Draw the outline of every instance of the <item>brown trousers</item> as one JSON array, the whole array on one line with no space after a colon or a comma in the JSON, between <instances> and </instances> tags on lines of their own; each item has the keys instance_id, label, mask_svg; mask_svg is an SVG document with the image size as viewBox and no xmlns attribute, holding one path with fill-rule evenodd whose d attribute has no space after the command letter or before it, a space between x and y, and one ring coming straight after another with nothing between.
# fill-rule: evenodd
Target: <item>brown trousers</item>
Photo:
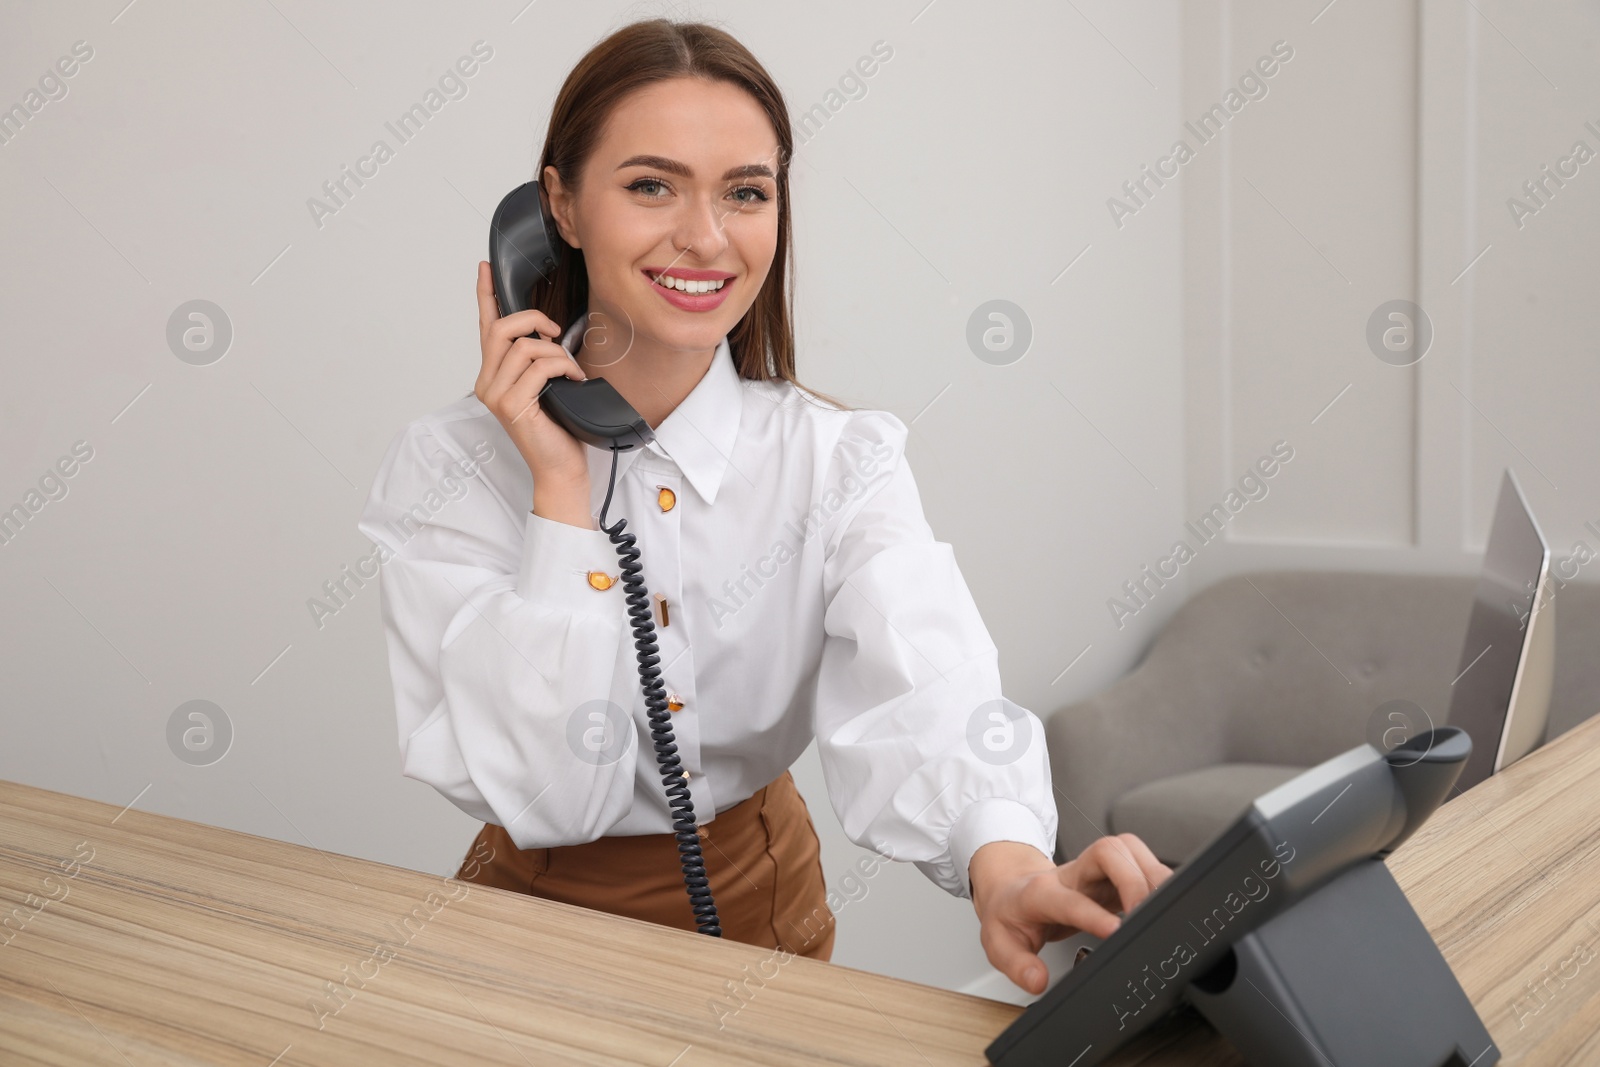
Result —
<instances>
[{"instance_id":1,"label":"brown trousers","mask_svg":"<svg viewBox=\"0 0 1600 1067\"><path fill-rule=\"evenodd\" d=\"M702 826L700 840L709 882L724 938L823 960L830 960L836 931L834 915L828 905L818 839L807 808L787 770L779 778ZM458 879L692 931L697 929L672 833L604 837L582 844L524 850L517 847L502 826L485 823L457 873Z\"/></svg>"}]
</instances>

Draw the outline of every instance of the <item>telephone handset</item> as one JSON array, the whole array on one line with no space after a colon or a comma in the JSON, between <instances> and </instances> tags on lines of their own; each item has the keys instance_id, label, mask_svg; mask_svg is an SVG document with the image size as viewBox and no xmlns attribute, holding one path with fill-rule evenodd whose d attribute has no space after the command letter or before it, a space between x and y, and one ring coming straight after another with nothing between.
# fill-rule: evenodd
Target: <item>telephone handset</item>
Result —
<instances>
[{"instance_id":1,"label":"telephone handset","mask_svg":"<svg viewBox=\"0 0 1600 1067\"><path fill-rule=\"evenodd\" d=\"M549 208L547 196L537 181L529 181L511 191L499 204L492 219L489 251L492 277L502 316L531 308L530 292L536 279L553 275L563 246ZM575 437L597 448L628 451L648 444L655 438L652 428L610 384L600 377L579 381L559 376L549 379L538 396L543 409Z\"/></svg>"},{"instance_id":2,"label":"telephone handset","mask_svg":"<svg viewBox=\"0 0 1600 1067\"><path fill-rule=\"evenodd\" d=\"M693 805L677 752L668 701L660 679L658 645L634 535L625 531L626 520L621 518L608 527L605 521L615 486L618 453L645 446L654 440L654 430L611 385L599 377L579 381L557 375L546 382L538 397L543 411L579 440L612 453L610 478L600 516L600 526L616 547L634 636L639 675L651 726L651 735L670 808L686 887L699 933L720 937L722 932L705 869ZM490 248L491 273L501 316L530 309L532 286L538 277L550 277L558 264L563 246L543 191L536 180L522 184L503 197L491 221Z\"/></svg>"}]
</instances>

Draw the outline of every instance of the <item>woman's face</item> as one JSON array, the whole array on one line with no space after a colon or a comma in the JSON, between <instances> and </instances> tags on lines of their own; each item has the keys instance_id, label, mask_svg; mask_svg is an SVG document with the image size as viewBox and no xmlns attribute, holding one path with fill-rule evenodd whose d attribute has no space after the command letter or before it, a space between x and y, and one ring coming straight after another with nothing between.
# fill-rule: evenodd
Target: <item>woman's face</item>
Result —
<instances>
[{"instance_id":1,"label":"woman's face","mask_svg":"<svg viewBox=\"0 0 1600 1067\"><path fill-rule=\"evenodd\" d=\"M776 253L778 144L773 127L758 103L738 86L688 76L655 83L629 95L613 109L599 144L586 162L576 196L561 188L554 167L546 167L545 178L563 239L583 251L588 273L591 332L585 337L586 358L599 364L624 355L638 339L666 349L701 351L715 346L743 317L755 301ZM676 278L689 283L687 294L665 284Z\"/></svg>"}]
</instances>

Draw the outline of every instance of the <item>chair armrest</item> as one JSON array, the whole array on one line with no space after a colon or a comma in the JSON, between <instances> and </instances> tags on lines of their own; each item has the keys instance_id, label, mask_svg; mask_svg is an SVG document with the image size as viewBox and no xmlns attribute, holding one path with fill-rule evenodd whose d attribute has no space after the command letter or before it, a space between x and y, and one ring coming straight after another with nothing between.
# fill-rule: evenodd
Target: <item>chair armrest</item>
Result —
<instances>
[{"instance_id":1,"label":"chair armrest","mask_svg":"<svg viewBox=\"0 0 1600 1067\"><path fill-rule=\"evenodd\" d=\"M1237 705L1232 682L1212 645L1200 648L1187 641L1158 639L1141 664L1125 677L1089 699L1060 709L1045 720L1045 731L1059 816L1058 843L1062 862L1071 859L1108 830L1108 814L1115 799L1128 789L1150 781L1226 761L1227 724Z\"/></svg>"}]
</instances>

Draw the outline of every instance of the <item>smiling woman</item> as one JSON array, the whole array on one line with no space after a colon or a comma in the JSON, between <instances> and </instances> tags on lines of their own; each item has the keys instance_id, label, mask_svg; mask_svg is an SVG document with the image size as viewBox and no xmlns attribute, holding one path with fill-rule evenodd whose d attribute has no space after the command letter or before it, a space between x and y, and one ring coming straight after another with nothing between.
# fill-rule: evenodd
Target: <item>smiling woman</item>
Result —
<instances>
[{"instance_id":1,"label":"smiling woman","mask_svg":"<svg viewBox=\"0 0 1600 1067\"><path fill-rule=\"evenodd\" d=\"M1001 695L997 653L948 545L933 538L904 452L909 428L889 411L852 409L798 384L791 320L790 119L777 85L747 49L717 27L657 19L625 26L584 55L559 91L537 173L562 245L555 269L501 316L488 263L477 264L481 367L474 393L411 423L395 438L379 470L360 529L393 551L380 580L405 775L427 782L483 824L458 878L694 931L691 896L708 881L721 937L828 960L836 930L814 825L788 769L815 741L832 807L855 845L916 866L948 894L975 899L988 958L1020 985L1042 989L1038 948L1081 927L1105 935L1118 900L1131 908L1167 871L1136 838L1102 839L1069 865L1054 866L1056 815L1040 721ZM538 400L553 377L592 378L598 373L655 432L646 446L612 452L572 437ZM481 466L485 487L424 517L403 543L393 532L431 476L430 457L462 455L478 439L522 460ZM616 550L594 517L610 508L628 516L643 551ZM678 765L657 766L657 746Z\"/></svg>"},{"instance_id":2,"label":"smiling woman","mask_svg":"<svg viewBox=\"0 0 1600 1067\"><path fill-rule=\"evenodd\" d=\"M794 142L785 102L764 69L739 42L714 27L652 20L626 27L591 50L572 72L556 99L539 166L562 237L569 248L549 281L535 286L532 304L560 324L585 311L622 331L622 346L653 338L669 347L709 351L726 335L743 379L795 381L795 361L788 294L792 257L788 166ZM626 395L626 366L607 367L606 377ZM716 297L691 292L708 281L721 281ZM637 409L654 424L648 405ZM707 313L681 316L673 308Z\"/></svg>"}]
</instances>

